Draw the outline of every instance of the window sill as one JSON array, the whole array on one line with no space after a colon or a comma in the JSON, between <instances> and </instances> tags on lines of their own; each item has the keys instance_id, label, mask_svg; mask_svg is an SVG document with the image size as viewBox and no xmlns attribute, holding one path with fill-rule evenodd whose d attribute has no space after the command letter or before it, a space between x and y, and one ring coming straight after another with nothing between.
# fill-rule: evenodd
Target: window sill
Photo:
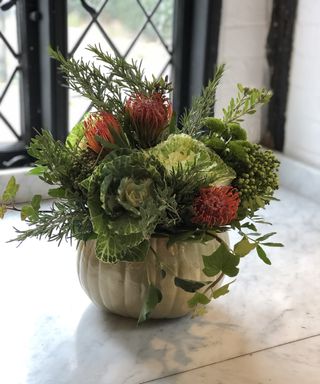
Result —
<instances>
[{"instance_id":1,"label":"window sill","mask_svg":"<svg viewBox=\"0 0 320 384\"><path fill-rule=\"evenodd\" d=\"M18 203L22 203L30 201L33 195L40 194L45 199L49 197L48 193L49 185L40 180L37 176L28 175L28 171L32 168L26 167L22 168L16 168L5 170L0 170L0 193L2 193L10 178L12 176L16 177L16 182L20 185L15 201Z\"/></svg>"},{"instance_id":2,"label":"window sill","mask_svg":"<svg viewBox=\"0 0 320 384\"><path fill-rule=\"evenodd\" d=\"M309 199L319 204L320 204L320 197L319 193L320 187L320 170L311 166L291 158L285 155L278 153L276 153L277 158L280 160L281 164L279 174L280 181L280 185L290 190L299 195Z\"/></svg>"}]
</instances>

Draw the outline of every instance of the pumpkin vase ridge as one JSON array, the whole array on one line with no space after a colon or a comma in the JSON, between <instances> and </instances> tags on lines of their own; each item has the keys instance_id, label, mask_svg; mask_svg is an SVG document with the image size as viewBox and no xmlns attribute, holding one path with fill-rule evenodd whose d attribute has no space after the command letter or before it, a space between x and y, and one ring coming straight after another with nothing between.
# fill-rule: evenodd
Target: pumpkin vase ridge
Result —
<instances>
[{"instance_id":1,"label":"pumpkin vase ridge","mask_svg":"<svg viewBox=\"0 0 320 384\"><path fill-rule=\"evenodd\" d=\"M148 285L148 279L162 292L162 299L152 312L150 318L176 318L188 314L191 310L187 302L194 295L176 286L174 282L174 277L199 281L216 281L221 274L209 278L203 272L203 264L202 255L208 256L219 246L219 242L214 239L205 243L195 242L177 242L167 247L168 237L155 237L150 238L150 245L157 255L158 261L150 250L143 262L129 262L121 261L114 264L103 262L96 258L95 249L95 240L90 240L86 242L80 242L78 249L77 267L80 284L91 300L97 305L108 310L113 313L127 317L138 319ZM159 261L168 269L164 279L159 272ZM225 242L229 242L228 233L218 234ZM216 286L221 286L222 278Z\"/></svg>"}]
</instances>

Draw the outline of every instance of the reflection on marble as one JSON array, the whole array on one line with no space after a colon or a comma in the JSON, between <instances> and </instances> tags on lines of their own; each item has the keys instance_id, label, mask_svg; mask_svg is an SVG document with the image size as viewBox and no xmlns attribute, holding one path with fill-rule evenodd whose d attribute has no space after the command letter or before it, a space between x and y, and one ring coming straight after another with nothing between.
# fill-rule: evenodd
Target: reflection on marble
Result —
<instances>
[{"instance_id":1,"label":"reflection on marble","mask_svg":"<svg viewBox=\"0 0 320 384\"><path fill-rule=\"evenodd\" d=\"M288 344L230 360L176 375L153 381L154 384L238 384L263 384L267 383L278 384L283 384L287 383L294 384L319 384L320 372L320 336Z\"/></svg>"},{"instance_id":2,"label":"reflection on marble","mask_svg":"<svg viewBox=\"0 0 320 384\"><path fill-rule=\"evenodd\" d=\"M320 290L320 206L285 190L280 190L279 195L282 201L271 205L265 212L265 217L275 222L273 227L264 229L278 231L277 240L286 243L286 248L270 248L269 255L274 265L266 266L253 254L242 260L241 271L236 283L232 285L229 294L211 304L207 315L202 318L191 319L187 317L168 321L152 321L138 328L134 321L103 312L92 305L80 288L76 275L75 251L64 243L59 249L56 244L29 240L18 248L12 243L3 243L15 234L9 229L13 224L18 226L16 214L0 223L1 254L0 285L1 305L0 352L5 362L0 371L0 382L8 384L91 384L135 384L221 361L266 348L307 337L320 334L320 302L317 294Z\"/></svg>"}]
</instances>

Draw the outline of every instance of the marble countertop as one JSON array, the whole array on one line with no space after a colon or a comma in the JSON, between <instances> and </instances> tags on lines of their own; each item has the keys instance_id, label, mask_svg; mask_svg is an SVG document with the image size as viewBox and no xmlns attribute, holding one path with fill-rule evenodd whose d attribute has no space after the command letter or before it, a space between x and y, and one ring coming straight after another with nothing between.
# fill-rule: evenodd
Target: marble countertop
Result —
<instances>
[{"instance_id":1,"label":"marble countertop","mask_svg":"<svg viewBox=\"0 0 320 384\"><path fill-rule=\"evenodd\" d=\"M274 221L273 229L278 232L277 240L285 243L286 248L270 248L271 267L266 265L253 254L242 260L242 267L236 283L231 286L229 294L210 304L208 312L204 317L192 319L188 316L181 319L149 322L137 327L135 321L106 313L92 305L78 284L76 272L75 251L70 245L62 244L59 249L56 244L43 241L29 240L16 249L16 243L4 243L15 235L11 225L19 226L17 215L13 214L0 223L1 264L0 273L1 314L0 319L0 352L1 356L0 383L9 384L131 384L152 382L158 384L251 384L266 383L281 384L290 383L319 384L320 377L320 205L282 188L278 195L282 201L271 205L265 212L265 218Z\"/></svg>"}]
</instances>

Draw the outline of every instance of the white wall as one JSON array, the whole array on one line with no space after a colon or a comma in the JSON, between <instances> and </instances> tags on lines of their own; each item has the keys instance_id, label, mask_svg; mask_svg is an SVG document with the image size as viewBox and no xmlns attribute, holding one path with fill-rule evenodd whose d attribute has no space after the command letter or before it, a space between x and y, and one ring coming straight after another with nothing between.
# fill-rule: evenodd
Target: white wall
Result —
<instances>
[{"instance_id":1,"label":"white wall","mask_svg":"<svg viewBox=\"0 0 320 384\"><path fill-rule=\"evenodd\" d=\"M272 0L223 0L221 25L219 42L218 63L227 63L227 70L224 77L217 94L216 115L219 116L223 107L227 105L231 97L236 94L236 84L241 83L245 85L259 88L264 86L268 87L269 79L268 68L266 58L266 42L272 10ZM263 127L263 116L266 111L266 107L263 113L260 108L256 115L248 117L244 123L244 127L248 130L250 139L256 142L260 140Z\"/></svg>"},{"instance_id":2,"label":"white wall","mask_svg":"<svg viewBox=\"0 0 320 384\"><path fill-rule=\"evenodd\" d=\"M289 156L313 166L320 167L320 52L319 48L320 34L320 1L316 0L299 0L297 14L290 77L290 82L287 111L287 121L285 129L285 148L284 152Z\"/></svg>"}]
</instances>

